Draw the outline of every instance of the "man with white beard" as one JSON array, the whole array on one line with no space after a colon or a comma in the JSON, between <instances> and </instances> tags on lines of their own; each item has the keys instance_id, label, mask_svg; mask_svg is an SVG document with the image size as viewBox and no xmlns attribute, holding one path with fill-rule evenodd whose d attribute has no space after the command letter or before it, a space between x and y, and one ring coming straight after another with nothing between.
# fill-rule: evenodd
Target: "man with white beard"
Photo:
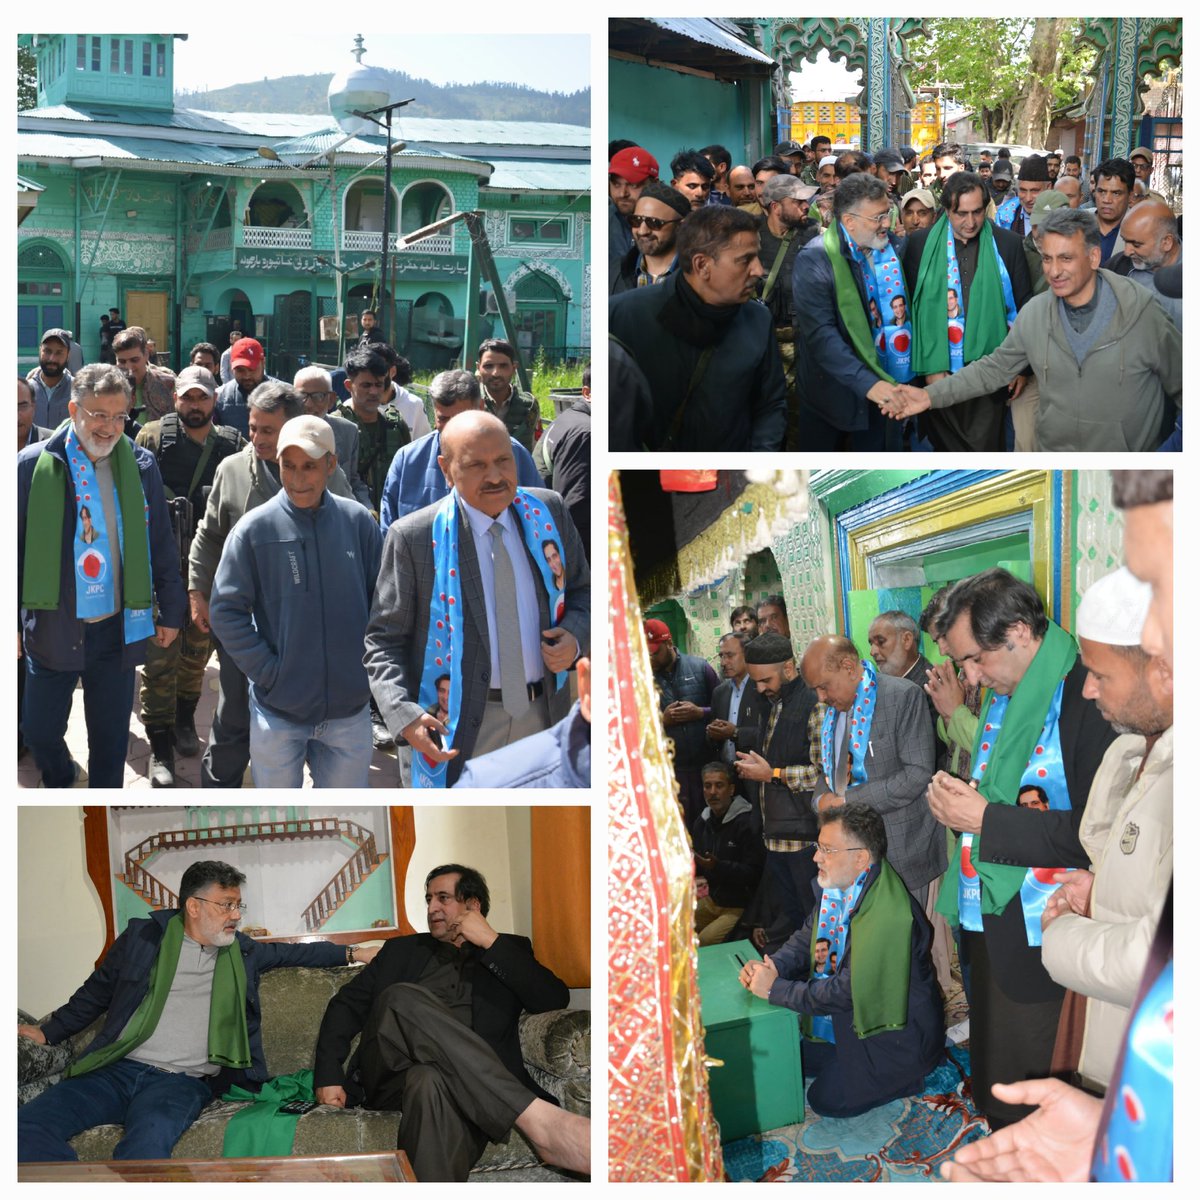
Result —
<instances>
[{"instance_id":1,"label":"man with white beard","mask_svg":"<svg viewBox=\"0 0 1200 1200\"><path fill-rule=\"evenodd\" d=\"M136 667L144 660L147 639L166 649L184 623L187 606L160 473L154 455L131 442L123 433L131 388L124 374L115 367L95 363L82 369L73 379L70 418L49 440L26 448L18 454L18 583L21 607L18 655L27 661L21 730L48 787L72 787L81 777L81 768L71 757L64 739L76 685L82 678L89 750L89 786L122 787Z\"/></svg>"}]
</instances>

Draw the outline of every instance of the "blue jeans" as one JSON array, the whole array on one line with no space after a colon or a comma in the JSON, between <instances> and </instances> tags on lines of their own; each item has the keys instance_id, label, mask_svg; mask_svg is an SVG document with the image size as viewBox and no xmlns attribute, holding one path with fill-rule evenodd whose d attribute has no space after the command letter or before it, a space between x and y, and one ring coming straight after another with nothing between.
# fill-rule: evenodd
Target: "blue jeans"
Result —
<instances>
[{"instance_id":1,"label":"blue jeans","mask_svg":"<svg viewBox=\"0 0 1200 1200\"><path fill-rule=\"evenodd\" d=\"M107 1124L124 1125L124 1134L113 1153L114 1159L161 1159L170 1157L173 1147L213 1097L208 1083L196 1077L161 1070L126 1058L81 1076L62 1081L18 1110L18 1161L29 1162L78 1160L68 1140L86 1129Z\"/></svg>"},{"instance_id":2,"label":"blue jeans","mask_svg":"<svg viewBox=\"0 0 1200 1200\"><path fill-rule=\"evenodd\" d=\"M300 788L303 784L303 767L307 758L315 788L367 788L373 746L368 703L350 717L330 720L314 725L294 722L266 709L259 704L251 687L250 698L250 748L252 777L256 788Z\"/></svg>"},{"instance_id":3,"label":"blue jeans","mask_svg":"<svg viewBox=\"0 0 1200 1200\"><path fill-rule=\"evenodd\" d=\"M28 654L24 656L26 675L21 726L24 739L41 771L45 787L71 787L74 781L72 761L65 739L76 683L82 678L87 732L89 787L122 788L127 754L136 670L121 668L124 645L123 616L119 613L106 620L84 626L85 665L83 671L57 671L41 665Z\"/></svg>"}]
</instances>

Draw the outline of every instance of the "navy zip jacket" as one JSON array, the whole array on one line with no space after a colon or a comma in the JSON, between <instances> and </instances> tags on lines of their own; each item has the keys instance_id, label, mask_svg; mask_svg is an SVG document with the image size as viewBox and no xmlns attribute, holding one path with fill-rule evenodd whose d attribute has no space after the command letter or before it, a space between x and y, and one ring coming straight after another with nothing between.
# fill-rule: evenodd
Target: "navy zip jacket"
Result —
<instances>
[{"instance_id":1,"label":"navy zip jacket","mask_svg":"<svg viewBox=\"0 0 1200 1200\"><path fill-rule=\"evenodd\" d=\"M215 577L210 603L210 621L216 637L253 685L256 702L287 720L311 725L355 715L367 705L371 694L363 661L365 633L381 561L382 532L365 507L327 492L314 510L297 508L282 489L265 504L245 514L228 536Z\"/></svg>"},{"instance_id":2,"label":"navy zip jacket","mask_svg":"<svg viewBox=\"0 0 1200 1200\"><path fill-rule=\"evenodd\" d=\"M85 666L84 633L86 624L76 616L74 545L76 510L70 499L65 505L62 536L60 604L56 610L21 610L20 620L25 650L39 664L55 671L82 671ZM158 625L181 630L187 617L188 601L179 570L179 554L171 528L169 512L156 459L149 450L132 445L148 507L150 560L153 590L159 612ZM60 427L48 441L23 448L18 455L18 597L22 589L29 497L34 470L41 453L53 454L67 471L65 444L69 426ZM146 639L123 646L121 670L130 670L144 662Z\"/></svg>"},{"instance_id":3,"label":"navy zip jacket","mask_svg":"<svg viewBox=\"0 0 1200 1200\"><path fill-rule=\"evenodd\" d=\"M98 1050L115 1042L148 992L150 972L156 960L167 922L177 913L175 909L152 911L148 918L133 918L93 973L66 1003L40 1025L49 1044L58 1044L107 1013L104 1025L83 1053ZM260 1084L268 1078L262 1044L258 978L263 972L282 966L327 967L345 965L346 947L328 941L303 944L257 942L240 932L236 936L246 974L247 1020L251 1065L247 1070L224 1068L214 1079L214 1095L234 1084Z\"/></svg>"},{"instance_id":4,"label":"navy zip jacket","mask_svg":"<svg viewBox=\"0 0 1200 1200\"><path fill-rule=\"evenodd\" d=\"M801 399L833 427L846 432L867 430L869 412L875 405L865 397L870 389L881 378L860 360L852 348L847 328L839 309L832 266L821 236L809 241L796 256L792 281L794 324L796 335L796 390ZM844 233L838 226L839 247L854 280L864 316L869 308L861 266L850 255ZM899 241L890 234L891 247L899 252Z\"/></svg>"}]
</instances>

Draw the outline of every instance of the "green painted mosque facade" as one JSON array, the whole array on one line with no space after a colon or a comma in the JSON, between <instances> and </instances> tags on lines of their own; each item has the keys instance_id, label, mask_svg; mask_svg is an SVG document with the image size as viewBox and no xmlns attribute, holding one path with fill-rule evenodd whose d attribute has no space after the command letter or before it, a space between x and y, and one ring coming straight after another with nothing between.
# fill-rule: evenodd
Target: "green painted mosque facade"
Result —
<instances>
[{"instance_id":1,"label":"green painted mosque facade","mask_svg":"<svg viewBox=\"0 0 1200 1200\"><path fill-rule=\"evenodd\" d=\"M336 365L356 338L356 314L366 307L386 308L389 339L420 370L472 363L479 339L504 335L475 247L462 220L408 247L396 246L398 238L457 212L479 211L523 351L554 359L587 357L590 325L589 129L559 124L405 118L399 109L391 136L406 145L392 156L391 251L387 286L380 292L385 137L345 134L330 115L209 113L173 107L172 60L175 35L26 35L38 61L37 107L18 115L18 174L37 201L17 229L19 369L35 364L41 331L54 325L73 329L88 361L99 359L100 316L115 306L127 323L146 326L171 367L178 369L193 343L207 340L224 349L232 325L263 340L271 373L287 378L304 360Z\"/></svg>"}]
</instances>

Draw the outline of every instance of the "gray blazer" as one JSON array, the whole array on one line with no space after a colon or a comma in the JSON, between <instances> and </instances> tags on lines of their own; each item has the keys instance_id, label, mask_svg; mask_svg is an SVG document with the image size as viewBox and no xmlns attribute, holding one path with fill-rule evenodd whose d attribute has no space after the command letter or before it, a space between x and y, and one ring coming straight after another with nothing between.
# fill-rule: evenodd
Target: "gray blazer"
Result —
<instances>
[{"instance_id":1,"label":"gray blazer","mask_svg":"<svg viewBox=\"0 0 1200 1200\"><path fill-rule=\"evenodd\" d=\"M364 659L375 700L391 734L395 737L424 711L418 700L430 614L430 600L435 574L431 533L436 506L429 506L396 520L387 531L373 606L366 633ZM480 727L491 682L490 653L482 579L472 537L464 535L459 544L462 601L466 616L462 670L463 694L456 743L459 755L450 761L447 783L453 785L471 753ZM582 544L560 496L545 489L526 489L547 504L559 531L563 561L567 572L564 615L558 625L574 635L583 656L590 652L590 573ZM552 722L564 718L571 705L569 687L556 688L554 674L547 669L544 678ZM553 627L544 589L538 587L540 629ZM468 518L460 513L464 528Z\"/></svg>"},{"instance_id":2,"label":"gray blazer","mask_svg":"<svg viewBox=\"0 0 1200 1200\"><path fill-rule=\"evenodd\" d=\"M324 418L333 430L335 441L335 451L339 465L344 473L354 497L357 501L370 511L375 511L367 483L359 477L357 468L359 452L359 428L354 422L334 413L329 413Z\"/></svg>"},{"instance_id":3,"label":"gray blazer","mask_svg":"<svg viewBox=\"0 0 1200 1200\"><path fill-rule=\"evenodd\" d=\"M913 892L944 872L947 862L945 829L933 818L925 793L934 771L935 747L923 690L907 680L877 672L877 700L869 738L869 749L865 758L867 782L847 788L846 800L868 804L882 815L888 840L887 860ZM834 791L827 764L821 764L825 774L823 791Z\"/></svg>"}]
</instances>

